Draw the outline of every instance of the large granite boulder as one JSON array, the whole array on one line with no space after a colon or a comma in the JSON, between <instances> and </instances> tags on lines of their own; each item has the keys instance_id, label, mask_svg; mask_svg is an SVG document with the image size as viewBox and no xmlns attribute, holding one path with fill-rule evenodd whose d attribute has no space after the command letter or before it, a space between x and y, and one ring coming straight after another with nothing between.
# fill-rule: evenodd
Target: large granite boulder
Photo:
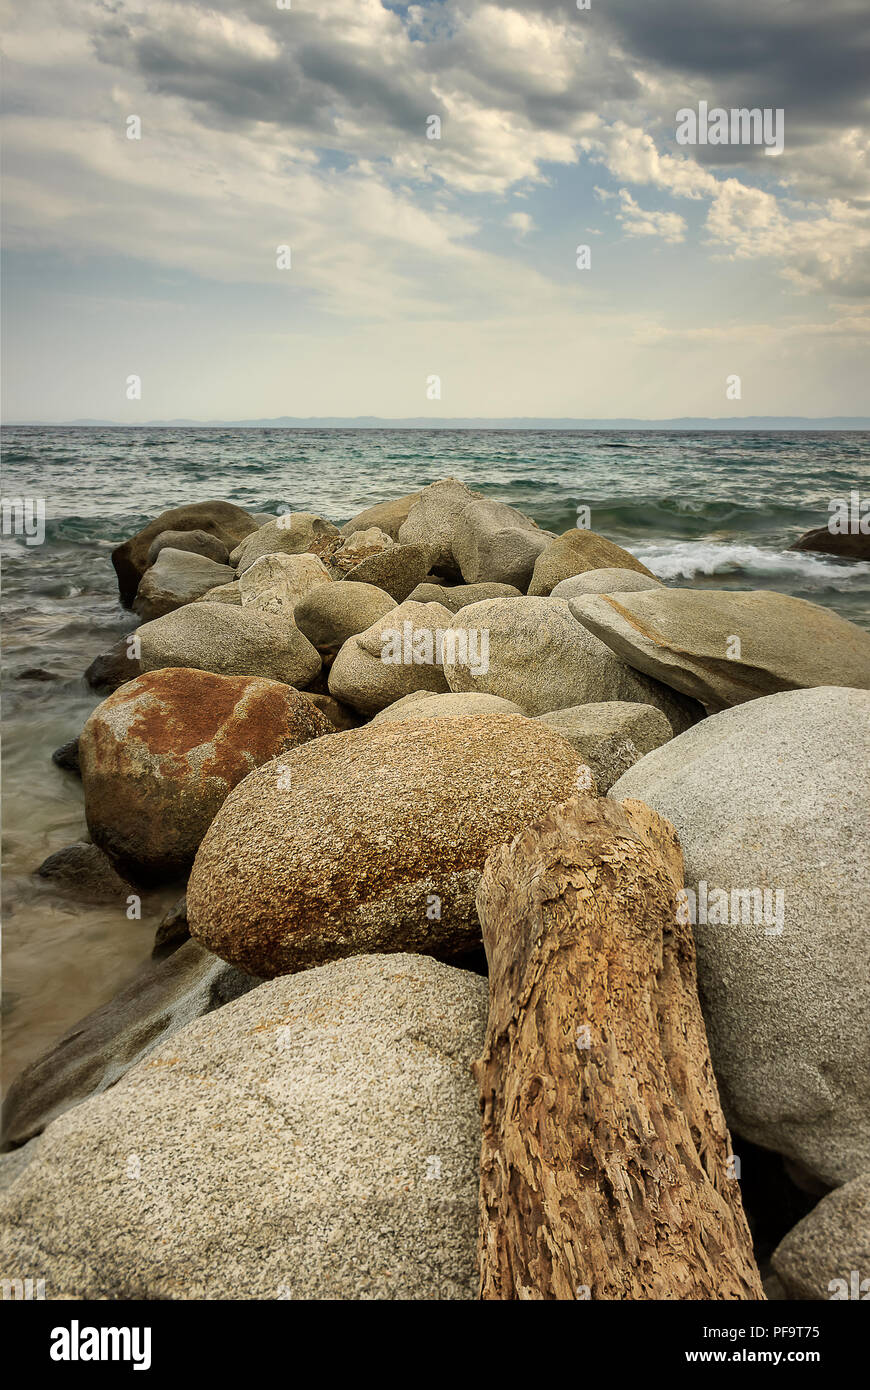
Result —
<instances>
[{"instance_id":1,"label":"large granite boulder","mask_svg":"<svg viewBox=\"0 0 870 1390\"><path fill-rule=\"evenodd\" d=\"M162 550L168 548L195 553L222 565L228 565L229 551L226 545L214 535L202 530L183 531L179 530L168 530L163 532L152 542L148 552L148 566L153 565Z\"/></svg>"},{"instance_id":2,"label":"large granite boulder","mask_svg":"<svg viewBox=\"0 0 870 1390\"><path fill-rule=\"evenodd\" d=\"M191 934L210 950L264 978L307 968L328 959L365 951L417 951L455 957L479 944L481 935L473 897L487 853L552 806L575 795L579 760L573 747L553 731L517 715L486 715L467 718L391 722L331 735L264 767L243 781L224 805L201 846L188 884L188 917Z\"/></svg>"},{"instance_id":3,"label":"large granite boulder","mask_svg":"<svg viewBox=\"0 0 870 1390\"><path fill-rule=\"evenodd\" d=\"M315 588L332 582L330 573L319 557L309 553L295 554L276 553L262 556L245 569L238 582L242 606L254 605L258 608L277 613L292 621L295 607L298 601Z\"/></svg>"},{"instance_id":4,"label":"large granite boulder","mask_svg":"<svg viewBox=\"0 0 870 1390\"><path fill-rule=\"evenodd\" d=\"M135 596L140 581L149 564L149 552L153 541L166 531L203 531L219 540L228 550L232 550L246 537L257 530L257 523L250 513L230 503L212 501L188 505L168 510L147 525L133 537L114 548L111 558L117 575L120 595L123 603L129 607Z\"/></svg>"},{"instance_id":5,"label":"large granite boulder","mask_svg":"<svg viewBox=\"0 0 870 1390\"><path fill-rule=\"evenodd\" d=\"M366 630L396 607L396 601L383 590L371 585L346 580L317 586L300 599L294 610L294 620L298 628L321 653L337 652L348 639Z\"/></svg>"},{"instance_id":6,"label":"large granite boulder","mask_svg":"<svg viewBox=\"0 0 870 1390\"><path fill-rule=\"evenodd\" d=\"M440 663L439 634L450 627L454 615L437 604L420 604L407 601L394 607L364 631L347 639L341 648L329 672L329 691L337 699L367 714L373 714L418 689L424 689L434 693L447 692L448 685Z\"/></svg>"},{"instance_id":7,"label":"large granite boulder","mask_svg":"<svg viewBox=\"0 0 870 1390\"><path fill-rule=\"evenodd\" d=\"M770 591L734 592L730 591L662 589L643 593L570 599L570 612L624 662L703 702L711 712L779 691L825 685L870 688L870 634L829 610L806 601Z\"/></svg>"},{"instance_id":8,"label":"large granite boulder","mask_svg":"<svg viewBox=\"0 0 870 1390\"><path fill-rule=\"evenodd\" d=\"M843 559L865 561L870 561L870 529L861 530L857 529L838 532L832 532L826 526L811 530L803 535L789 547L793 551L830 554ZM867 527L866 513L863 519Z\"/></svg>"},{"instance_id":9,"label":"large granite boulder","mask_svg":"<svg viewBox=\"0 0 870 1390\"><path fill-rule=\"evenodd\" d=\"M619 777L644 756L673 737L673 730L665 714L651 705L614 700L565 708L536 716L539 721L554 729L574 745L581 761L592 769L599 792L603 795Z\"/></svg>"},{"instance_id":10,"label":"large granite boulder","mask_svg":"<svg viewBox=\"0 0 870 1390\"><path fill-rule=\"evenodd\" d=\"M39 1133L58 1116L89 1097L113 1086L137 1061L191 1022L261 983L208 952L190 940L163 959L148 961L116 996L76 1024L56 1044L19 1074L10 1087L3 1108L2 1147L21 1145Z\"/></svg>"},{"instance_id":11,"label":"large granite boulder","mask_svg":"<svg viewBox=\"0 0 870 1390\"><path fill-rule=\"evenodd\" d=\"M452 540L452 554L466 583L491 582L514 585L524 593L530 582L537 558L553 538L551 534L542 532L533 521L515 508L491 499L481 499L469 503L456 519Z\"/></svg>"},{"instance_id":12,"label":"large granite boulder","mask_svg":"<svg viewBox=\"0 0 870 1390\"><path fill-rule=\"evenodd\" d=\"M61 1116L31 1145L0 1200L0 1262L4 1271L39 1271L48 1298L130 1300L346 1300L469 1299L476 1298L480 1126L477 1091L469 1066L482 1047L489 996L485 979L423 957L398 954L356 957L262 985L183 1028L132 1067L116 1085Z\"/></svg>"},{"instance_id":13,"label":"large granite boulder","mask_svg":"<svg viewBox=\"0 0 870 1390\"><path fill-rule=\"evenodd\" d=\"M870 1300L870 1171L867 1171L824 1197L784 1238L773 1252L771 1262L789 1297L796 1300Z\"/></svg>"},{"instance_id":14,"label":"large granite boulder","mask_svg":"<svg viewBox=\"0 0 870 1390\"><path fill-rule=\"evenodd\" d=\"M594 532L583 529L572 529L553 539L537 558L528 591L532 596L548 596L557 584L569 578L595 569L612 568L627 569L655 579L651 572L629 552Z\"/></svg>"},{"instance_id":15,"label":"large granite boulder","mask_svg":"<svg viewBox=\"0 0 870 1390\"><path fill-rule=\"evenodd\" d=\"M522 597L522 591L514 585L485 582L452 586L446 586L430 582L425 582L418 585L408 596L410 600L418 602L437 602L455 613L461 608L485 599L509 597L514 598Z\"/></svg>"},{"instance_id":16,"label":"large granite boulder","mask_svg":"<svg viewBox=\"0 0 870 1390\"><path fill-rule=\"evenodd\" d=\"M325 519L309 513L285 513L263 525L235 548L230 555L230 563L235 565L239 576L258 559L266 555L278 553L299 554L306 552L322 554L339 547L341 540L338 528Z\"/></svg>"},{"instance_id":17,"label":"large granite boulder","mask_svg":"<svg viewBox=\"0 0 870 1390\"><path fill-rule=\"evenodd\" d=\"M675 730L682 730L704 714L702 707L627 666L571 616L567 602L556 598L491 599L464 607L451 617L451 633L442 642L443 670L450 689L456 692L478 691L508 698L532 716L575 705L615 700L654 705L664 713Z\"/></svg>"},{"instance_id":18,"label":"large granite boulder","mask_svg":"<svg viewBox=\"0 0 870 1390\"><path fill-rule=\"evenodd\" d=\"M141 626L138 630L141 671L151 671L166 667L184 667L216 672L220 674L260 676L300 687L308 685L320 672L321 660L315 649L295 626L281 615L258 609L251 605L244 607L222 603L196 602Z\"/></svg>"},{"instance_id":19,"label":"large granite boulder","mask_svg":"<svg viewBox=\"0 0 870 1390\"><path fill-rule=\"evenodd\" d=\"M319 735L332 732L328 720L299 692L280 682L248 677L220 675L195 669L166 668L147 673L119 688L93 711L80 736L80 760L87 822L92 841L104 851L123 874L146 883L171 878L188 869L204 833L229 791L255 767Z\"/></svg>"},{"instance_id":20,"label":"large granite boulder","mask_svg":"<svg viewBox=\"0 0 870 1390\"><path fill-rule=\"evenodd\" d=\"M141 580L132 607L145 622L155 619L203 596L209 589L232 582L235 576L230 566L217 563L197 553L164 547L159 553L155 562L146 571Z\"/></svg>"},{"instance_id":21,"label":"large granite boulder","mask_svg":"<svg viewBox=\"0 0 870 1390\"><path fill-rule=\"evenodd\" d=\"M660 581L649 575L628 569L618 568L604 568L590 570L561 581L552 588L551 596L568 600L592 594L616 594L628 592L638 592L666 587Z\"/></svg>"},{"instance_id":22,"label":"large granite boulder","mask_svg":"<svg viewBox=\"0 0 870 1390\"><path fill-rule=\"evenodd\" d=\"M370 721L370 727L382 723L414 719L457 718L485 714L508 714L523 715L524 711L516 704L497 696L475 692L460 694L453 693L433 694L427 691L418 690L399 700L377 713Z\"/></svg>"},{"instance_id":23,"label":"large granite boulder","mask_svg":"<svg viewBox=\"0 0 870 1390\"><path fill-rule=\"evenodd\" d=\"M870 816L870 783L866 777L870 693L825 686L761 698L717 714L644 757L611 787L611 798L641 798L675 825L686 857L687 912L695 921L699 984L713 1062L729 1126L751 1142L778 1151L827 1185L840 1184L870 1168L870 919L866 910L869 888L864 840Z\"/></svg>"},{"instance_id":24,"label":"large granite boulder","mask_svg":"<svg viewBox=\"0 0 870 1390\"><path fill-rule=\"evenodd\" d=\"M340 528L342 536L349 536L361 530L377 527L392 539L397 541L399 529L420 497L419 491L398 498L375 504L359 513Z\"/></svg>"},{"instance_id":25,"label":"large granite boulder","mask_svg":"<svg viewBox=\"0 0 870 1390\"><path fill-rule=\"evenodd\" d=\"M433 550L425 545L411 544L398 544L374 552L361 559L346 571L346 581L366 584L379 588L392 596L396 603L403 602L411 591L425 579L432 565Z\"/></svg>"},{"instance_id":26,"label":"large granite boulder","mask_svg":"<svg viewBox=\"0 0 870 1390\"><path fill-rule=\"evenodd\" d=\"M399 542L404 545L413 544L424 546L431 551L431 566L447 573L459 573L459 566L453 554L453 537L460 515L470 503L481 499L479 494L475 493L459 480L449 478L435 482L422 490L419 500L410 510L398 533Z\"/></svg>"}]
</instances>

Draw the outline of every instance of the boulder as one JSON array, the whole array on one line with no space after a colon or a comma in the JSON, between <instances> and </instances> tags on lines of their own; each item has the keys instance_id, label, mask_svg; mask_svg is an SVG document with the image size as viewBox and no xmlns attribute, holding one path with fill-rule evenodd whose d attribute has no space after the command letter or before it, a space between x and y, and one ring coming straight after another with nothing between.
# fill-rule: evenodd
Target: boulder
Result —
<instances>
[{"instance_id":1,"label":"boulder","mask_svg":"<svg viewBox=\"0 0 870 1390\"><path fill-rule=\"evenodd\" d=\"M714 1068L729 1125L746 1139L795 1161L826 1186L840 1184L870 1169L870 984L866 967L870 943L867 866L861 840L870 817L870 786L865 775L870 693L835 687L822 687L761 698L711 716L635 764L609 791L612 798L639 797L675 825L685 855L689 917L695 917L699 985Z\"/></svg>"},{"instance_id":2,"label":"boulder","mask_svg":"<svg viewBox=\"0 0 870 1390\"><path fill-rule=\"evenodd\" d=\"M195 943L188 941L163 960L147 962L116 996L76 1024L55 1045L20 1073L10 1087L3 1109L3 1147L17 1146L40 1134L58 1116L96 1094L116 1084L135 1063L191 1022L261 983L214 956Z\"/></svg>"},{"instance_id":3,"label":"boulder","mask_svg":"<svg viewBox=\"0 0 870 1390\"><path fill-rule=\"evenodd\" d=\"M783 1239L771 1255L772 1264L789 1298L796 1300L870 1300L870 1171L867 1171L824 1197Z\"/></svg>"},{"instance_id":4,"label":"boulder","mask_svg":"<svg viewBox=\"0 0 870 1390\"><path fill-rule=\"evenodd\" d=\"M124 683L140 674L142 669L138 650L138 632L118 640L108 651L97 656L84 673L84 679L89 686L99 694L109 694Z\"/></svg>"},{"instance_id":5,"label":"boulder","mask_svg":"<svg viewBox=\"0 0 870 1390\"><path fill-rule=\"evenodd\" d=\"M405 600L408 594L424 580L431 567L433 551L429 547L413 544L395 545L370 555L346 571L346 581L364 583L379 588L392 596L397 604Z\"/></svg>"},{"instance_id":6,"label":"boulder","mask_svg":"<svg viewBox=\"0 0 870 1390\"><path fill-rule=\"evenodd\" d=\"M175 951L190 938L187 916L186 895L183 895L168 909L158 925L151 954L152 959L161 959Z\"/></svg>"},{"instance_id":7,"label":"boulder","mask_svg":"<svg viewBox=\"0 0 870 1390\"><path fill-rule=\"evenodd\" d=\"M399 528L406 519L411 509L419 499L421 494L416 492L394 499L373 505L359 513L340 528L342 535L349 536L357 531L376 526L392 539L397 541Z\"/></svg>"},{"instance_id":8,"label":"boulder","mask_svg":"<svg viewBox=\"0 0 870 1390\"><path fill-rule=\"evenodd\" d=\"M105 853L94 843L79 841L55 852L47 857L36 871L37 877L48 882L55 891L73 896L79 901L93 903L119 903L124 905L131 890L130 884L118 874Z\"/></svg>"},{"instance_id":9,"label":"boulder","mask_svg":"<svg viewBox=\"0 0 870 1390\"><path fill-rule=\"evenodd\" d=\"M423 689L436 693L447 692L448 686L440 662L438 634L451 626L453 615L438 604L419 604L406 602L394 607L364 631L348 639L338 652L329 674L329 691L337 699L367 714L373 714L416 690Z\"/></svg>"},{"instance_id":10,"label":"boulder","mask_svg":"<svg viewBox=\"0 0 870 1390\"><path fill-rule=\"evenodd\" d=\"M382 723L415 719L454 718L488 714L506 714L523 715L524 711L516 704L497 696L480 693L456 694L452 693L436 694L419 690L404 697L376 714L370 722L369 728Z\"/></svg>"},{"instance_id":11,"label":"boulder","mask_svg":"<svg viewBox=\"0 0 870 1390\"><path fill-rule=\"evenodd\" d=\"M262 526L233 550L230 555L230 563L235 565L239 576L262 556L278 553L295 554L310 552L315 545L327 541L329 547L336 548L340 541L338 529L329 522L313 514L303 513L286 513Z\"/></svg>"},{"instance_id":12,"label":"boulder","mask_svg":"<svg viewBox=\"0 0 870 1390\"><path fill-rule=\"evenodd\" d=\"M572 529L552 540L537 558L528 591L531 596L548 596L558 582L595 569L614 568L628 569L651 578L656 578L645 566L626 550L594 532L583 529Z\"/></svg>"},{"instance_id":13,"label":"boulder","mask_svg":"<svg viewBox=\"0 0 870 1390\"><path fill-rule=\"evenodd\" d=\"M569 600L572 614L624 662L703 702L713 712L779 691L825 685L870 688L870 633L816 604L767 590L748 592L662 589L637 594L603 595Z\"/></svg>"},{"instance_id":14,"label":"boulder","mask_svg":"<svg viewBox=\"0 0 870 1390\"><path fill-rule=\"evenodd\" d=\"M0 1258L4 1270L35 1270L45 1277L47 1298L130 1300L473 1300L476 1296L480 1125L477 1092L469 1066L482 1047L487 1007L486 980L421 956L359 956L260 986L187 1026L132 1067L117 1085L59 1117L35 1144L0 1201Z\"/></svg>"},{"instance_id":15,"label":"boulder","mask_svg":"<svg viewBox=\"0 0 870 1390\"><path fill-rule=\"evenodd\" d=\"M381 554L395 545L395 541L378 527L373 526L353 532L330 557L330 563L343 575L365 559Z\"/></svg>"},{"instance_id":16,"label":"boulder","mask_svg":"<svg viewBox=\"0 0 870 1390\"><path fill-rule=\"evenodd\" d=\"M214 535L202 530L169 530L161 533L151 544L147 557L148 565L152 566L163 549L168 548L195 553L222 565L228 565L229 551L226 545Z\"/></svg>"},{"instance_id":17,"label":"boulder","mask_svg":"<svg viewBox=\"0 0 870 1390\"><path fill-rule=\"evenodd\" d=\"M537 716L538 720L570 740L580 755L580 760L592 769L600 794L604 794L617 779L641 758L673 737L673 730L666 716L661 710L650 705L620 701L609 701L565 708Z\"/></svg>"},{"instance_id":18,"label":"boulder","mask_svg":"<svg viewBox=\"0 0 870 1390\"><path fill-rule=\"evenodd\" d=\"M87 823L92 839L124 874L147 883L172 878L189 868L202 836L230 790L251 770L307 740L331 731L328 721L299 692L279 682L175 667L148 672L120 688L93 711L80 735L80 756Z\"/></svg>"},{"instance_id":19,"label":"boulder","mask_svg":"<svg viewBox=\"0 0 870 1390\"><path fill-rule=\"evenodd\" d=\"M649 704L663 711L676 731L687 727L703 715L702 707L625 665L571 616L567 601L549 598L492 599L464 607L451 617L453 637L443 639L444 674L451 691L477 691L499 695L516 703L531 716L577 705L615 700Z\"/></svg>"},{"instance_id":20,"label":"boulder","mask_svg":"<svg viewBox=\"0 0 870 1390\"><path fill-rule=\"evenodd\" d=\"M398 533L398 540L402 545L414 544L429 548L432 556L431 566L449 573L459 573L459 566L453 555L453 537L459 517L470 503L479 500L480 494L475 493L459 480L449 478L435 482L422 490L419 500L410 510Z\"/></svg>"},{"instance_id":21,"label":"boulder","mask_svg":"<svg viewBox=\"0 0 870 1390\"><path fill-rule=\"evenodd\" d=\"M320 558L312 554L291 554L277 553L260 557L242 573L238 583L242 606L254 605L259 609L280 614L292 621L295 604L314 588L332 582L330 574Z\"/></svg>"},{"instance_id":22,"label":"boulder","mask_svg":"<svg viewBox=\"0 0 870 1390\"><path fill-rule=\"evenodd\" d=\"M553 538L551 534L543 532L531 520L518 510L503 503L489 499L481 499L469 503L456 519L452 540L452 554L466 583L491 582L510 584L525 592L531 580L537 558Z\"/></svg>"},{"instance_id":23,"label":"boulder","mask_svg":"<svg viewBox=\"0 0 870 1390\"><path fill-rule=\"evenodd\" d=\"M211 588L231 582L235 576L231 567L217 564L213 561L195 553L165 548L159 554L156 561L143 575L132 606L144 621L149 621L172 611L201 597Z\"/></svg>"},{"instance_id":24,"label":"boulder","mask_svg":"<svg viewBox=\"0 0 870 1390\"><path fill-rule=\"evenodd\" d=\"M614 594L664 588L663 584L657 579L633 570L621 568L603 568L588 571L561 581L552 588L551 596L567 600L592 594Z\"/></svg>"},{"instance_id":25,"label":"boulder","mask_svg":"<svg viewBox=\"0 0 870 1390\"><path fill-rule=\"evenodd\" d=\"M186 606L140 627L137 633L141 650L141 669L146 672L166 667L184 667L231 675L261 676L299 687L309 684L320 672L321 662L317 652L296 627L281 616L254 608L202 602Z\"/></svg>"},{"instance_id":26,"label":"boulder","mask_svg":"<svg viewBox=\"0 0 870 1390\"><path fill-rule=\"evenodd\" d=\"M229 582L208 590L199 598L194 602L224 603L241 607L242 600L239 582Z\"/></svg>"},{"instance_id":27,"label":"boulder","mask_svg":"<svg viewBox=\"0 0 870 1390\"><path fill-rule=\"evenodd\" d=\"M489 583L466 584L450 587L428 582L419 585L407 596L411 601L422 602L436 602L454 612L465 606L485 599L508 597L515 598L522 597L522 591L511 584Z\"/></svg>"},{"instance_id":28,"label":"boulder","mask_svg":"<svg viewBox=\"0 0 870 1390\"><path fill-rule=\"evenodd\" d=\"M829 554L844 559L864 561L870 561L870 531L862 532L858 530L841 533L832 533L826 526L811 530L803 535L789 547L790 550Z\"/></svg>"},{"instance_id":29,"label":"boulder","mask_svg":"<svg viewBox=\"0 0 870 1390\"><path fill-rule=\"evenodd\" d=\"M322 584L311 590L297 603L294 612L294 620L298 628L321 653L335 652L351 637L363 632L396 607L396 601L383 590L372 585L345 580L339 583Z\"/></svg>"},{"instance_id":30,"label":"boulder","mask_svg":"<svg viewBox=\"0 0 870 1390\"><path fill-rule=\"evenodd\" d=\"M258 529L256 523L250 513L230 503L213 501L170 509L148 524L134 536L114 549L111 558L116 572L122 602L129 607L135 596L141 578L149 564L148 555L152 542L165 531L202 531L217 538L228 550L232 550L246 537Z\"/></svg>"},{"instance_id":31,"label":"boulder","mask_svg":"<svg viewBox=\"0 0 870 1390\"><path fill-rule=\"evenodd\" d=\"M342 731L346 729L360 727L361 718L357 711L326 694L305 691L300 693L314 704L317 709L321 711L335 730Z\"/></svg>"},{"instance_id":32,"label":"boulder","mask_svg":"<svg viewBox=\"0 0 870 1390\"><path fill-rule=\"evenodd\" d=\"M52 754L52 762L63 770L70 772L80 777L80 771L78 751L78 737L75 737L54 750Z\"/></svg>"},{"instance_id":33,"label":"boulder","mask_svg":"<svg viewBox=\"0 0 870 1390\"><path fill-rule=\"evenodd\" d=\"M546 809L571 797L579 771L575 749L555 732L517 715L484 715L471 718L391 722L332 735L286 756L287 775L273 762L243 781L228 799L202 843L188 885L188 916L192 935L206 947L243 968L267 977L304 969L329 959L359 952L409 950L456 957L481 943L474 896L486 855Z\"/></svg>"}]
</instances>

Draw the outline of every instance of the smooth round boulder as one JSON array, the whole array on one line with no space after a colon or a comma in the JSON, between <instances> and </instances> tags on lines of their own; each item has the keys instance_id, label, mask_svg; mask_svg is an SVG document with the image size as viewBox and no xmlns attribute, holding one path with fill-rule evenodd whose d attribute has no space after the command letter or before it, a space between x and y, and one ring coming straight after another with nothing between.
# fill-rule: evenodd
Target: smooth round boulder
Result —
<instances>
[{"instance_id":1,"label":"smooth round boulder","mask_svg":"<svg viewBox=\"0 0 870 1390\"><path fill-rule=\"evenodd\" d=\"M423 581L429 572L432 564L433 550L424 545L410 544L397 544L374 552L361 559L346 571L346 580L353 582L365 583L379 588L390 594L397 603L403 602L411 591Z\"/></svg>"},{"instance_id":2,"label":"smooth round boulder","mask_svg":"<svg viewBox=\"0 0 870 1390\"><path fill-rule=\"evenodd\" d=\"M411 950L453 958L481 944L474 895L487 854L553 805L576 795L579 761L573 746L553 731L518 715L486 715L467 718L391 722L340 733L298 749L244 779L226 801L200 847L188 885L188 918L192 936L221 957L264 978L303 969L327 960L360 952Z\"/></svg>"},{"instance_id":3,"label":"smooth round boulder","mask_svg":"<svg viewBox=\"0 0 870 1390\"><path fill-rule=\"evenodd\" d=\"M229 562L236 566L239 577L257 560L263 556L276 553L299 554L306 552L321 554L320 547L325 544L326 550L337 548L340 543L340 534L333 524L313 514L305 513L285 513L262 526L232 550Z\"/></svg>"},{"instance_id":4,"label":"smooth round boulder","mask_svg":"<svg viewBox=\"0 0 870 1390\"><path fill-rule=\"evenodd\" d=\"M140 627L137 631L141 669L146 672L168 667L186 667L230 675L260 676L300 687L308 685L320 672L321 660L313 646L286 617L248 605L244 608L225 603L200 602L187 605Z\"/></svg>"},{"instance_id":5,"label":"smooth round boulder","mask_svg":"<svg viewBox=\"0 0 870 1390\"><path fill-rule=\"evenodd\" d=\"M531 596L548 596L559 582L590 570L606 568L628 569L654 579L652 572L630 553L597 533L583 529L572 529L553 539L537 558L528 591Z\"/></svg>"},{"instance_id":6,"label":"smooth round boulder","mask_svg":"<svg viewBox=\"0 0 870 1390\"><path fill-rule=\"evenodd\" d=\"M407 601L394 607L364 631L348 639L341 648L329 672L329 691L337 699L366 714L373 714L418 689L425 689L433 693L447 692L448 686L440 661L440 634L450 627L454 615L437 604L420 604Z\"/></svg>"},{"instance_id":7,"label":"smooth round boulder","mask_svg":"<svg viewBox=\"0 0 870 1390\"><path fill-rule=\"evenodd\" d=\"M315 587L333 582L329 572L318 556L311 554L293 554L275 553L262 556L245 569L238 582L242 606L254 605L265 610L284 614L292 619L296 603Z\"/></svg>"},{"instance_id":8,"label":"smooth round boulder","mask_svg":"<svg viewBox=\"0 0 870 1390\"><path fill-rule=\"evenodd\" d=\"M529 585L537 558L553 538L551 533L542 532L533 521L515 508L491 499L482 499L469 503L456 520L452 538L452 554L466 583L493 582L514 585L524 593Z\"/></svg>"},{"instance_id":9,"label":"smooth round boulder","mask_svg":"<svg viewBox=\"0 0 870 1390\"><path fill-rule=\"evenodd\" d=\"M401 545L420 545L430 550L432 568L442 569L447 573L459 573L459 566L453 554L453 535L460 515L470 503L480 500L480 496L454 477L440 480L423 489L417 502L410 510L398 533L398 539Z\"/></svg>"},{"instance_id":10,"label":"smooth round boulder","mask_svg":"<svg viewBox=\"0 0 870 1390\"><path fill-rule=\"evenodd\" d=\"M522 591L514 585L485 582L452 586L446 586L430 582L425 582L418 585L408 596L410 601L423 602L438 602L454 613L465 606L491 598L522 597Z\"/></svg>"},{"instance_id":11,"label":"smooth round boulder","mask_svg":"<svg viewBox=\"0 0 870 1390\"><path fill-rule=\"evenodd\" d=\"M870 1169L870 921L866 907L870 893L865 842L870 816L870 786L866 774L870 737L870 693L837 687L822 687L762 697L714 715L637 762L609 791L612 799L640 798L675 825L686 859L687 911L696 939L699 987L713 1063L728 1123L747 1140L785 1155L829 1187Z\"/></svg>"},{"instance_id":12,"label":"smooth round boulder","mask_svg":"<svg viewBox=\"0 0 870 1390\"><path fill-rule=\"evenodd\" d=\"M805 1301L870 1300L870 1170L825 1196L784 1238L773 1252L771 1262L790 1299Z\"/></svg>"},{"instance_id":13,"label":"smooth round boulder","mask_svg":"<svg viewBox=\"0 0 870 1390\"><path fill-rule=\"evenodd\" d=\"M335 652L351 637L363 632L397 606L395 598L373 585L344 580L344 581L318 585L301 598L294 608L294 620L298 628L321 653Z\"/></svg>"},{"instance_id":14,"label":"smooth round boulder","mask_svg":"<svg viewBox=\"0 0 870 1390\"><path fill-rule=\"evenodd\" d=\"M399 528L406 519L411 509L420 498L420 493L416 492L398 498L375 504L360 512L340 528L342 536L349 536L360 530L376 526L392 539L397 541Z\"/></svg>"},{"instance_id":15,"label":"smooth round boulder","mask_svg":"<svg viewBox=\"0 0 870 1390\"><path fill-rule=\"evenodd\" d=\"M541 722L554 729L573 743L581 759L592 770L600 793L604 794L617 779L641 758L673 737L673 729L663 711L649 705L615 700L565 708L537 716Z\"/></svg>"},{"instance_id":16,"label":"smooth round boulder","mask_svg":"<svg viewBox=\"0 0 870 1390\"><path fill-rule=\"evenodd\" d=\"M590 570L561 581L552 588L551 596L567 600L592 594L616 594L630 592L637 592L664 587L660 580L630 569L608 568Z\"/></svg>"},{"instance_id":17,"label":"smooth round boulder","mask_svg":"<svg viewBox=\"0 0 870 1390\"><path fill-rule=\"evenodd\" d=\"M145 884L170 879L187 870L212 819L232 788L255 767L331 730L331 725L307 698L280 682L170 667L144 674L123 686L95 709L85 724L79 743L86 818L91 837L123 874Z\"/></svg>"},{"instance_id":18,"label":"smooth round boulder","mask_svg":"<svg viewBox=\"0 0 870 1390\"><path fill-rule=\"evenodd\" d=\"M135 596L141 578L149 564L148 555L152 542L165 531L203 531L215 537L231 551L246 537L258 529L254 517L243 509L227 502L210 501L170 509L151 521L134 536L113 549L111 557L117 576L121 601L129 607Z\"/></svg>"},{"instance_id":19,"label":"smooth round boulder","mask_svg":"<svg viewBox=\"0 0 870 1390\"><path fill-rule=\"evenodd\" d=\"M461 694L450 693L432 694L427 691L415 691L382 710L371 719L369 727L382 723L413 719L448 718L460 718L486 714L505 714L524 715L524 711L516 704L500 697L476 692Z\"/></svg>"},{"instance_id":20,"label":"smooth round boulder","mask_svg":"<svg viewBox=\"0 0 870 1390\"><path fill-rule=\"evenodd\" d=\"M145 621L155 619L203 596L210 589L234 581L234 571L230 566L218 564L199 554L165 547L159 554L155 562L142 577L133 604L134 611Z\"/></svg>"},{"instance_id":21,"label":"smooth round boulder","mask_svg":"<svg viewBox=\"0 0 870 1390\"><path fill-rule=\"evenodd\" d=\"M199 554L219 564L228 565L229 551L226 545L216 537L203 530L196 529L190 531L170 530L162 532L151 544L148 553L148 565L153 565L162 550L168 548Z\"/></svg>"}]
</instances>

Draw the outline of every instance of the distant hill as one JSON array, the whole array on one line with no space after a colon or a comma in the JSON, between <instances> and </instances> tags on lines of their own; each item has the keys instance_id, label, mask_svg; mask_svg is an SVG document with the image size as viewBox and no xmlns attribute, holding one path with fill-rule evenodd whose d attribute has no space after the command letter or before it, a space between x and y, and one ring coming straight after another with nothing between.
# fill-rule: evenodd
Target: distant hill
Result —
<instances>
[{"instance_id":1,"label":"distant hill","mask_svg":"<svg viewBox=\"0 0 870 1390\"><path fill-rule=\"evenodd\" d=\"M526 417L507 418L435 417L385 418L371 416L353 417L283 417L236 420L203 420L185 419L153 420L131 424L117 421L94 419L49 422L29 421L6 422L8 426L156 428L338 429L517 430L589 430L648 431L699 430L722 431L809 431L870 430L870 417L683 417L657 420L629 418L593 419Z\"/></svg>"}]
</instances>

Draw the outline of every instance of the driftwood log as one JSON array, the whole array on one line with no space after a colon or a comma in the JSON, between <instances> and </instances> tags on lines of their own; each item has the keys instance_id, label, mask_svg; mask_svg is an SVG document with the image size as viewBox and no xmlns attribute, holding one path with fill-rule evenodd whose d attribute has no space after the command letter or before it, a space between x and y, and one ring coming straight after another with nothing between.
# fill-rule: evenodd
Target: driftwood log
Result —
<instances>
[{"instance_id":1,"label":"driftwood log","mask_svg":"<svg viewBox=\"0 0 870 1390\"><path fill-rule=\"evenodd\" d=\"M484 1054L474 1067L480 1090L483 1125L480 1200L481 1297L485 1299L763 1299L697 997L694 944L690 925L679 922L677 892L683 885L683 856L673 827L640 801L615 802L583 797L556 809L488 856L477 899L490 970L490 1009Z\"/></svg>"}]
</instances>

